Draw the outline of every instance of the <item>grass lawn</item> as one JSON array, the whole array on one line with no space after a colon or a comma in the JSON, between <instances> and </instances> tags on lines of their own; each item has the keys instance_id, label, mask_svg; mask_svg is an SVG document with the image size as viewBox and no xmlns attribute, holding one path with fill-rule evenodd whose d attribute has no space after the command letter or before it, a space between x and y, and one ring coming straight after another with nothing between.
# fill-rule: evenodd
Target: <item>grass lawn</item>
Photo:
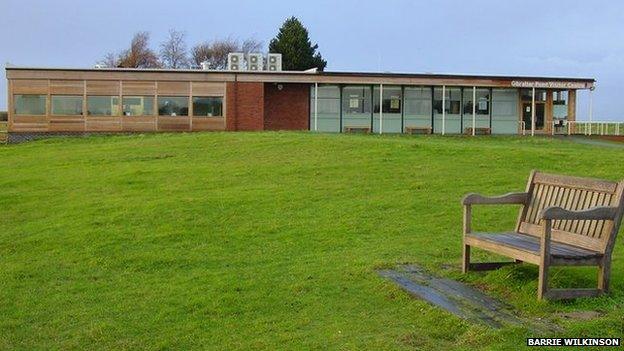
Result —
<instances>
[{"instance_id":1,"label":"grass lawn","mask_svg":"<svg viewBox=\"0 0 624 351\"><path fill-rule=\"evenodd\" d=\"M567 302L536 302L537 267L525 265L463 276L459 273L462 195L473 190L490 195L523 190L530 169L617 180L624 177L624 151L543 138L332 135L269 133L215 133L143 135L50 140L0 147L0 349L359 349L518 349L533 332L519 327L495 330L466 322L409 296L376 274L374 270L402 263L417 263L438 274L463 280L513 304L523 317L549 319L563 327L559 336L624 337L624 238L620 238L614 251L611 296ZM518 207L475 208L474 230L509 230L514 224ZM552 283L557 286L595 286L596 270L586 268L553 270ZM564 319L560 312L598 311L601 316L588 320ZM476 249L475 260L489 258Z\"/></svg>"}]
</instances>

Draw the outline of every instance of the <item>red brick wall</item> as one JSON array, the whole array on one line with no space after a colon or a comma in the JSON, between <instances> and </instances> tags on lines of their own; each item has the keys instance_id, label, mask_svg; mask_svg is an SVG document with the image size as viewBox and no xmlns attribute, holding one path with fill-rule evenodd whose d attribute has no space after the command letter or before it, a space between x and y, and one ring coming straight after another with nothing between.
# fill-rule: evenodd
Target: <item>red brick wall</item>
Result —
<instances>
[{"instance_id":1,"label":"red brick wall","mask_svg":"<svg viewBox=\"0 0 624 351\"><path fill-rule=\"evenodd\" d=\"M264 129L264 84L251 82L227 82L226 89L226 129L232 131L256 131Z\"/></svg>"},{"instance_id":2,"label":"red brick wall","mask_svg":"<svg viewBox=\"0 0 624 351\"><path fill-rule=\"evenodd\" d=\"M278 90L278 85L273 83L266 83L264 89L264 130L309 130L309 97L310 92L309 84L281 84L282 90Z\"/></svg>"}]
</instances>

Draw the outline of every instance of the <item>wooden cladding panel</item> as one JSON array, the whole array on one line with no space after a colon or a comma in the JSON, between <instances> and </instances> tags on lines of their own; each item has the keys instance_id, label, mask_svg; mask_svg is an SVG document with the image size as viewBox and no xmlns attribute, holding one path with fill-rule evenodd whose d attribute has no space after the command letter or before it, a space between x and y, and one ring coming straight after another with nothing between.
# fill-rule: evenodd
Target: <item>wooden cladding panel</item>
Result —
<instances>
[{"instance_id":1,"label":"wooden cladding panel","mask_svg":"<svg viewBox=\"0 0 624 351\"><path fill-rule=\"evenodd\" d=\"M122 81L122 91L123 95L139 95L137 96L144 95L156 95L156 83L153 81Z\"/></svg>"},{"instance_id":2,"label":"wooden cladding panel","mask_svg":"<svg viewBox=\"0 0 624 351\"><path fill-rule=\"evenodd\" d=\"M86 82L87 95L120 95L120 83L117 81L108 81L90 80Z\"/></svg>"},{"instance_id":3,"label":"wooden cladding panel","mask_svg":"<svg viewBox=\"0 0 624 351\"><path fill-rule=\"evenodd\" d=\"M192 82L192 90L193 96L223 96L225 93L225 83L205 82Z\"/></svg>"},{"instance_id":4,"label":"wooden cladding panel","mask_svg":"<svg viewBox=\"0 0 624 351\"><path fill-rule=\"evenodd\" d=\"M122 131L143 132L157 131L157 116L132 116L130 117L122 117Z\"/></svg>"},{"instance_id":5,"label":"wooden cladding panel","mask_svg":"<svg viewBox=\"0 0 624 351\"><path fill-rule=\"evenodd\" d=\"M48 131L55 132L80 132L85 131L85 121L83 116L49 116L49 124Z\"/></svg>"},{"instance_id":6,"label":"wooden cladding panel","mask_svg":"<svg viewBox=\"0 0 624 351\"><path fill-rule=\"evenodd\" d=\"M214 117L194 117L192 120L192 130L195 131L223 130L225 130L225 118L221 117L218 118Z\"/></svg>"},{"instance_id":7,"label":"wooden cladding panel","mask_svg":"<svg viewBox=\"0 0 624 351\"><path fill-rule=\"evenodd\" d=\"M157 91L158 95L169 96L188 96L190 93L190 82L175 82L159 81L158 84Z\"/></svg>"},{"instance_id":8,"label":"wooden cladding panel","mask_svg":"<svg viewBox=\"0 0 624 351\"><path fill-rule=\"evenodd\" d=\"M23 80L19 79L17 80L13 80L11 86L13 94L48 94L48 80Z\"/></svg>"},{"instance_id":9,"label":"wooden cladding panel","mask_svg":"<svg viewBox=\"0 0 624 351\"><path fill-rule=\"evenodd\" d=\"M29 116L17 115L13 117L13 122L12 126L11 131L21 132L22 131L26 132L33 131L44 132L48 130L48 124L46 116Z\"/></svg>"},{"instance_id":10,"label":"wooden cladding panel","mask_svg":"<svg viewBox=\"0 0 624 351\"><path fill-rule=\"evenodd\" d=\"M84 81L80 80L50 80L50 93L58 95L83 95L84 91Z\"/></svg>"},{"instance_id":11,"label":"wooden cladding panel","mask_svg":"<svg viewBox=\"0 0 624 351\"><path fill-rule=\"evenodd\" d=\"M191 119L190 117L184 116L168 117L170 116L158 116L158 131L190 131Z\"/></svg>"},{"instance_id":12,"label":"wooden cladding panel","mask_svg":"<svg viewBox=\"0 0 624 351\"><path fill-rule=\"evenodd\" d=\"M88 117L86 120L85 131L111 132L117 132L122 131L122 122L121 117Z\"/></svg>"}]
</instances>

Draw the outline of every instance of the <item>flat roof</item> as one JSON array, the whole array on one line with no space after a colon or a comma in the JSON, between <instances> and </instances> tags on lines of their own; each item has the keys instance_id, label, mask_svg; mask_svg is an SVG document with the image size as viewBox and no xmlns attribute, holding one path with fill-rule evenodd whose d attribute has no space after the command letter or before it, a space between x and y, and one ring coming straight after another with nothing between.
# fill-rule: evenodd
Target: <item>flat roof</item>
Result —
<instances>
[{"instance_id":1,"label":"flat roof","mask_svg":"<svg viewBox=\"0 0 624 351\"><path fill-rule=\"evenodd\" d=\"M243 71L217 70L187 69L166 69L144 68L72 68L50 67L13 67L5 67L6 71L12 70L31 71L52 71L85 72L128 72L136 73L140 72L161 73L187 73L210 74L260 75L265 74L270 75L299 76L342 77L383 78L406 78L451 79L476 79L499 80L521 80L544 81L578 82L595 83L595 78L577 77L534 76L512 75L463 74L439 73L428 73L372 72L336 71Z\"/></svg>"}]
</instances>

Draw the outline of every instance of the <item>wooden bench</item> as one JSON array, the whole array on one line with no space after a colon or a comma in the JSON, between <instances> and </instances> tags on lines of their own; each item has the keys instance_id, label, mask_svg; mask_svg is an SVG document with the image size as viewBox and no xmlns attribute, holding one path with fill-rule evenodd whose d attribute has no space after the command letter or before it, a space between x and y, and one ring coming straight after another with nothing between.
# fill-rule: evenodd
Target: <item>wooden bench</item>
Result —
<instances>
[{"instance_id":1,"label":"wooden bench","mask_svg":"<svg viewBox=\"0 0 624 351\"><path fill-rule=\"evenodd\" d=\"M624 180L617 182L549 174L532 171L525 192L519 193L511 193L497 197L487 197L476 194L468 194L462 201L464 208L463 241L463 256L462 271L495 269L507 264L524 262L539 265L538 288L538 298L562 299L595 296L608 292L610 275L611 255L624 211ZM475 233L471 231L471 206L487 204L516 204L521 206L515 230L501 233ZM550 266L598 266L598 289L548 289L548 270ZM515 259L515 262L470 263L470 247L475 247Z\"/></svg>"},{"instance_id":2,"label":"wooden bench","mask_svg":"<svg viewBox=\"0 0 624 351\"><path fill-rule=\"evenodd\" d=\"M369 126L345 126L344 129L345 133L353 133L357 132L370 133L371 131L371 127Z\"/></svg>"},{"instance_id":3,"label":"wooden bench","mask_svg":"<svg viewBox=\"0 0 624 351\"><path fill-rule=\"evenodd\" d=\"M491 129L488 127L476 127L475 130L475 135L490 135L491 133ZM464 129L464 134L468 135L472 135L473 129L472 127L468 127Z\"/></svg>"},{"instance_id":4,"label":"wooden bench","mask_svg":"<svg viewBox=\"0 0 624 351\"><path fill-rule=\"evenodd\" d=\"M405 129L405 133L410 134L432 134L433 132L432 128L430 127L409 126L408 126L406 126Z\"/></svg>"}]
</instances>

